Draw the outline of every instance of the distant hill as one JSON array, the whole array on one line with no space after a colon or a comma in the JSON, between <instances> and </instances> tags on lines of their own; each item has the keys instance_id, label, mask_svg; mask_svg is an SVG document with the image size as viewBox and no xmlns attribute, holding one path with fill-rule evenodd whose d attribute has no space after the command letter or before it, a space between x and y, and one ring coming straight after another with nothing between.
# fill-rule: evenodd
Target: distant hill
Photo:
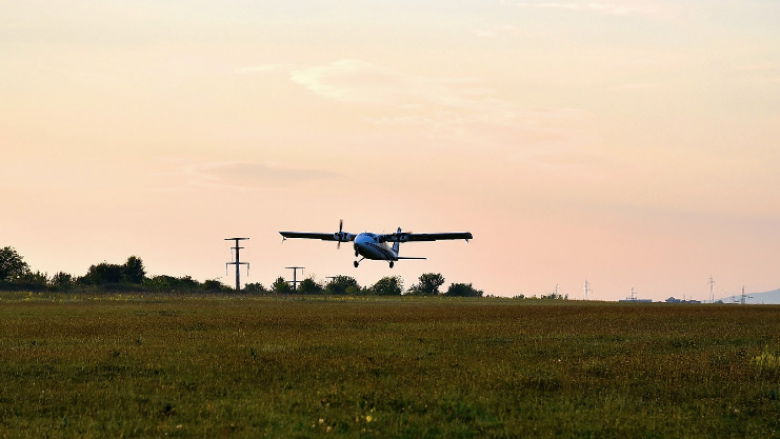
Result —
<instances>
[{"instance_id":1,"label":"distant hill","mask_svg":"<svg viewBox=\"0 0 780 439\"><path fill-rule=\"evenodd\" d=\"M746 303L753 304L780 304L780 289L777 290L759 293L747 293L747 295L751 297L746 299ZM720 299L725 303L740 302L740 295L735 295Z\"/></svg>"}]
</instances>

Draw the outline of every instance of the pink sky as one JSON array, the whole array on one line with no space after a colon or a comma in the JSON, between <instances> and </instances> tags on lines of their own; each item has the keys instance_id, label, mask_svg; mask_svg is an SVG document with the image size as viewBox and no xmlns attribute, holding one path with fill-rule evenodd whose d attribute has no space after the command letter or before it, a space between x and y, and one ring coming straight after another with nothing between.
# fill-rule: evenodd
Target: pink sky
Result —
<instances>
[{"instance_id":1,"label":"pink sky","mask_svg":"<svg viewBox=\"0 0 780 439\"><path fill-rule=\"evenodd\" d=\"M0 1L0 192L3 196L0 246L13 245L35 270L83 275L94 262L122 263L130 254L143 258L149 273L233 281L223 266L230 259L226 237L249 236L242 258L252 263L248 281L269 284L290 265L306 266L307 276L353 275L366 286L386 275L402 275L408 288L424 272L441 272L448 282L470 282L490 295L546 295L558 284L563 294L582 299L582 283L588 278L594 299L613 300L627 296L633 286L639 296L659 300L670 296L709 299L708 276L715 277L717 296L780 289L780 207L776 193L780 185L780 4L772 1L522 1L406 2L293 0L205 2ZM315 241L281 241L278 230L334 232L343 217L348 232L408 230L416 232L471 231L474 241L403 244L402 255L428 257L428 261L402 261L391 271L385 263L366 261L355 271L350 247Z\"/></svg>"}]
</instances>

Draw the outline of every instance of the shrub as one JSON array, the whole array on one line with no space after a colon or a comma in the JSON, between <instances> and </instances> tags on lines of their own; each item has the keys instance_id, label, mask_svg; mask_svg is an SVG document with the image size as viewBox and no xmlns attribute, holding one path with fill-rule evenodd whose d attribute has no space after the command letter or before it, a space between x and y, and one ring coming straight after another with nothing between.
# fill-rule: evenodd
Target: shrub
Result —
<instances>
[{"instance_id":1,"label":"shrub","mask_svg":"<svg viewBox=\"0 0 780 439\"><path fill-rule=\"evenodd\" d=\"M481 290L474 289L471 283L467 284L463 283L452 283L445 294L446 296L467 297L482 297L485 293Z\"/></svg>"}]
</instances>

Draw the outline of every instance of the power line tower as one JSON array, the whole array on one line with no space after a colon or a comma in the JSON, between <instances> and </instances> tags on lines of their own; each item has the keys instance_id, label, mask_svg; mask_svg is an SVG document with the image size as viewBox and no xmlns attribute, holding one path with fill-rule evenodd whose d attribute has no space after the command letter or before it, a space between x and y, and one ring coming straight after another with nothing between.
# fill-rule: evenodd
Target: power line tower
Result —
<instances>
[{"instance_id":1,"label":"power line tower","mask_svg":"<svg viewBox=\"0 0 780 439\"><path fill-rule=\"evenodd\" d=\"M592 292L592 291L589 287L589 283L587 279L586 278L583 289L584 293L584 298L587 302L588 298L588 294Z\"/></svg>"},{"instance_id":2,"label":"power line tower","mask_svg":"<svg viewBox=\"0 0 780 439\"><path fill-rule=\"evenodd\" d=\"M747 296L745 293L745 287L743 284L742 289L740 301L739 303L743 305L746 304L746 300L748 299L752 299L752 296Z\"/></svg>"},{"instance_id":3,"label":"power line tower","mask_svg":"<svg viewBox=\"0 0 780 439\"><path fill-rule=\"evenodd\" d=\"M715 282L712 276L710 276L708 283L709 283L710 289L710 303L714 303L715 302L714 293L714 286Z\"/></svg>"},{"instance_id":4,"label":"power line tower","mask_svg":"<svg viewBox=\"0 0 780 439\"><path fill-rule=\"evenodd\" d=\"M297 280L297 272L300 268L302 275L305 268L306 267L284 267L287 269L292 269L293 271L293 280L287 282L292 282L293 284L294 291L297 291L297 285L298 281Z\"/></svg>"},{"instance_id":5,"label":"power line tower","mask_svg":"<svg viewBox=\"0 0 780 439\"><path fill-rule=\"evenodd\" d=\"M240 262L240 249L245 248L239 246L239 241L244 240L248 240L251 238L226 238L225 241L235 241L235 247L231 247L232 250L235 250L235 261L233 262L226 263L226 271L229 265L236 265L236 292L240 292L240 265L247 265L247 277L249 274L249 263L245 262Z\"/></svg>"}]
</instances>

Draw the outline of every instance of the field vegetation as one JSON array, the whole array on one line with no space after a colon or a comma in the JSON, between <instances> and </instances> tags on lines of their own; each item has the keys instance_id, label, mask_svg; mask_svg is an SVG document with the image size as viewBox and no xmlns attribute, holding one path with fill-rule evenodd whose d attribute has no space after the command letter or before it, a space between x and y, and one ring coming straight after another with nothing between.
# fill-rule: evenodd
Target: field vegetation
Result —
<instances>
[{"instance_id":1,"label":"field vegetation","mask_svg":"<svg viewBox=\"0 0 780 439\"><path fill-rule=\"evenodd\" d=\"M593 438L780 437L780 308L768 306L637 304L403 296L393 297L276 297L244 296L4 293L0 299L0 437L411 437L562 437Z\"/></svg>"}]
</instances>

